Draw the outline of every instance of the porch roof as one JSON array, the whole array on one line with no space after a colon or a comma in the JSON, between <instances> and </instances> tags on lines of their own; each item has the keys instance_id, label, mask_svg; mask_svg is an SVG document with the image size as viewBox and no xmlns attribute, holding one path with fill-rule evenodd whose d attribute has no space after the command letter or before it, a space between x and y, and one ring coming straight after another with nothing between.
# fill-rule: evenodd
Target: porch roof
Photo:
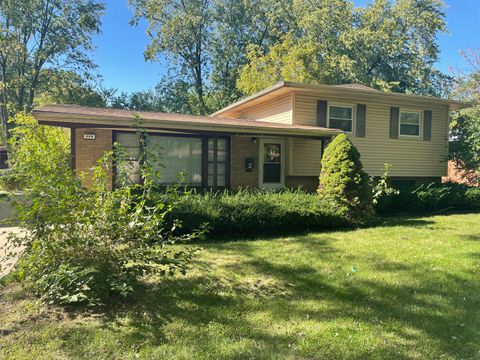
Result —
<instances>
[{"instance_id":1,"label":"porch roof","mask_svg":"<svg viewBox=\"0 0 480 360\"><path fill-rule=\"evenodd\" d=\"M140 119L143 128L150 130L169 131L180 133L216 133L246 135L268 135L313 138L319 138L332 136L340 134L341 130L319 127L315 126L284 124L261 121L218 117L200 116L154 112L148 112L88 107L73 105L51 105L38 108L33 111L34 116L40 124L76 128L90 127L95 128L116 128L121 129L134 128Z\"/></svg>"}]
</instances>

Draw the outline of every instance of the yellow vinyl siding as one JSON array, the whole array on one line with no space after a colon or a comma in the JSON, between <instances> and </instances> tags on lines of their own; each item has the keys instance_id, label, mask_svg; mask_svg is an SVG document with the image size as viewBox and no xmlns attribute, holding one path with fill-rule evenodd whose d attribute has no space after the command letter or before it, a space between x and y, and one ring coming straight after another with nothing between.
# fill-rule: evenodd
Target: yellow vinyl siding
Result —
<instances>
[{"instance_id":1,"label":"yellow vinyl siding","mask_svg":"<svg viewBox=\"0 0 480 360\"><path fill-rule=\"evenodd\" d=\"M354 105L358 103L366 104L367 108L366 121L366 137L358 137L349 134L352 141L359 150L364 168L371 176L381 176L384 162L392 165L390 176L435 177L445 176L447 172L448 128L448 113L447 106L441 106L427 102L415 103L408 99L392 103L384 101L368 99L340 97L330 97L326 94L295 93L293 120L294 124L301 124L316 125L316 117L317 100L326 100L330 103L350 103ZM398 106L401 110L405 109L423 112L423 110L432 110L432 136L431 141L424 141L420 139L408 138L390 139L389 135L390 119L390 110L391 106ZM423 118L420 129L423 133Z\"/></svg>"},{"instance_id":2,"label":"yellow vinyl siding","mask_svg":"<svg viewBox=\"0 0 480 360\"><path fill-rule=\"evenodd\" d=\"M285 94L274 99L266 101L251 107L234 115L235 118L244 119L248 119L265 121L279 123L292 124L292 101L291 94Z\"/></svg>"},{"instance_id":3,"label":"yellow vinyl siding","mask_svg":"<svg viewBox=\"0 0 480 360\"><path fill-rule=\"evenodd\" d=\"M287 175L292 176L319 176L321 160L321 140L299 139L289 139L287 146Z\"/></svg>"}]
</instances>

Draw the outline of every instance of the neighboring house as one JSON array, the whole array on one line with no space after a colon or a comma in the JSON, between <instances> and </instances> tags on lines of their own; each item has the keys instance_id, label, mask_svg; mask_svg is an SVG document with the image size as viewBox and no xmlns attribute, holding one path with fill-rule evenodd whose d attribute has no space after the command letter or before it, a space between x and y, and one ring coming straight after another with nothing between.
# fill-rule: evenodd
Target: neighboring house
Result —
<instances>
[{"instance_id":1,"label":"neighboring house","mask_svg":"<svg viewBox=\"0 0 480 360\"><path fill-rule=\"evenodd\" d=\"M342 132L346 133L359 150L365 170L372 176L382 175L385 162L391 164L392 180L417 183L436 181L447 175L448 130L449 112L464 107L462 103L431 97L425 97L395 93L384 93L360 84L342 85L312 85L288 82L283 82L232 104L208 117L59 105L45 106L33 111L39 123L70 128L72 135L72 163L77 171L87 172L86 185L90 184L89 172L96 160L116 142L126 146L131 156L131 177L135 178L136 161L138 157L139 143L134 126L137 116L141 118L143 125L149 132L149 148L159 149L164 167L162 171L162 182L167 184L176 182L178 172L186 171L185 183L193 186L217 188L260 187L264 188L299 187L312 191L317 188L323 150L331 138Z\"/></svg>"},{"instance_id":2,"label":"neighboring house","mask_svg":"<svg viewBox=\"0 0 480 360\"><path fill-rule=\"evenodd\" d=\"M442 178L442 182L455 182L461 184L478 187L480 187L480 179L478 175L473 171L468 171L464 170L460 167L452 159L448 163L448 172L447 176Z\"/></svg>"}]
</instances>

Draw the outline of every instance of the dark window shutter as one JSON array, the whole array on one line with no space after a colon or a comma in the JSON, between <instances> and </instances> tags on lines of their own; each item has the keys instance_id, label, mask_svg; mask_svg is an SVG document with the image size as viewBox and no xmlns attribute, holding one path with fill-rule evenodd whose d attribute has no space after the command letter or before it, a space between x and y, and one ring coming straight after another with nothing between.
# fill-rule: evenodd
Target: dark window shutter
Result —
<instances>
[{"instance_id":1,"label":"dark window shutter","mask_svg":"<svg viewBox=\"0 0 480 360\"><path fill-rule=\"evenodd\" d=\"M357 113L356 132L356 136L361 137L365 137L366 131L366 105L362 104L357 104Z\"/></svg>"},{"instance_id":2,"label":"dark window shutter","mask_svg":"<svg viewBox=\"0 0 480 360\"><path fill-rule=\"evenodd\" d=\"M390 120L390 138L392 139L396 139L398 138L399 126L399 116L400 112L398 107L391 107Z\"/></svg>"},{"instance_id":3,"label":"dark window shutter","mask_svg":"<svg viewBox=\"0 0 480 360\"><path fill-rule=\"evenodd\" d=\"M432 116L432 111L428 110L425 110L424 112L423 123L423 139L426 141L430 141L431 139Z\"/></svg>"},{"instance_id":4,"label":"dark window shutter","mask_svg":"<svg viewBox=\"0 0 480 360\"><path fill-rule=\"evenodd\" d=\"M322 100L318 100L317 103L317 125L320 127L327 127L327 101Z\"/></svg>"}]
</instances>

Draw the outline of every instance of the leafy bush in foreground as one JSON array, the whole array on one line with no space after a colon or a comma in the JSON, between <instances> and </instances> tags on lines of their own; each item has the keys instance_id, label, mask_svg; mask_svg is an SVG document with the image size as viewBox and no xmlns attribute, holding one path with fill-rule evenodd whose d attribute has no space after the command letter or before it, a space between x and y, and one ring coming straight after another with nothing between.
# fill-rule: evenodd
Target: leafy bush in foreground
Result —
<instances>
[{"instance_id":1,"label":"leafy bush in foreground","mask_svg":"<svg viewBox=\"0 0 480 360\"><path fill-rule=\"evenodd\" d=\"M334 138L325 150L322 159L322 166L319 181L320 185L318 191L319 196L324 200L330 203L337 211L355 222L361 222L367 219L373 215L372 198L372 190L368 174L363 170L359 152L345 134L340 134Z\"/></svg>"},{"instance_id":2,"label":"leafy bush in foreground","mask_svg":"<svg viewBox=\"0 0 480 360\"><path fill-rule=\"evenodd\" d=\"M107 155L95 169L92 189L88 190L82 187L71 170L62 166L46 172L41 162L30 161L27 171L23 174L28 186L23 196L17 204L20 227L25 235L12 236L10 243L26 248L11 277L25 282L30 285L34 292L50 303L69 304L82 303L90 305L105 304L111 297L131 295L143 274L157 276L173 274L178 271L184 273L195 248L170 250L169 245L201 236L202 232L176 234L180 223L169 215L178 198L183 197L175 189L165 192L165 202L154 200L154 174L146 164L143 174L143 184L127 186L109 191L108 186L111 158Z\"/></svg>"},{"instance_id":3,"label":"leafy bush in foreground","mask_svg":"<svg viewBox=\"0 0 480 360\"><path fill-rule=\"evenodd\" d=\"M185 228L191 230L199 227L204 223L208 223L210 234L221 235L248 235L265 234L282 231L301 230L317 230L338 228L351 225L344 216L339 215L327 202L321 200L318 196L300 191L285 190L280 192L269 192L258 190L240 190L234 193L230 193L226 191L216 193L208 192L201 194L192 194L179 200L170 214L173 218L181 220Z\"/></svg>"},{"instance_id":4,"label":"leafy bush in foreground","mask_svg":"<svg viewBox=\"0 0 480 360\"><path fill-rule=\"evenodd\" d=\"M377 212L381 214L410 213L421 213L436 212L448 210L476 210L480 209L480 189L457 183L432 183L430 184L424 184L410 190L406 189L402 189L398 193L388 194L381 197L376 205Z\"/></svg>"},{"instance_id":5,"label":"leafy bush in foreground","mask_svg":"<svg viewBox=\"0 0 480 360\"><path fill-rule=\"evenodd\" d=\"M67 131L61 128L41 125L30 115L19 113L12 118L11 121L14 127L10 130L10 137L8 142L9 150L9 169L0 170L0 184L3 189L10 191L22 189L27 186L27 177L29 172L32 167L42 168L45 173L55 173L61 170L59 168L69 169L70 163L70 139Z\"/></svg>"}]
</instances>

